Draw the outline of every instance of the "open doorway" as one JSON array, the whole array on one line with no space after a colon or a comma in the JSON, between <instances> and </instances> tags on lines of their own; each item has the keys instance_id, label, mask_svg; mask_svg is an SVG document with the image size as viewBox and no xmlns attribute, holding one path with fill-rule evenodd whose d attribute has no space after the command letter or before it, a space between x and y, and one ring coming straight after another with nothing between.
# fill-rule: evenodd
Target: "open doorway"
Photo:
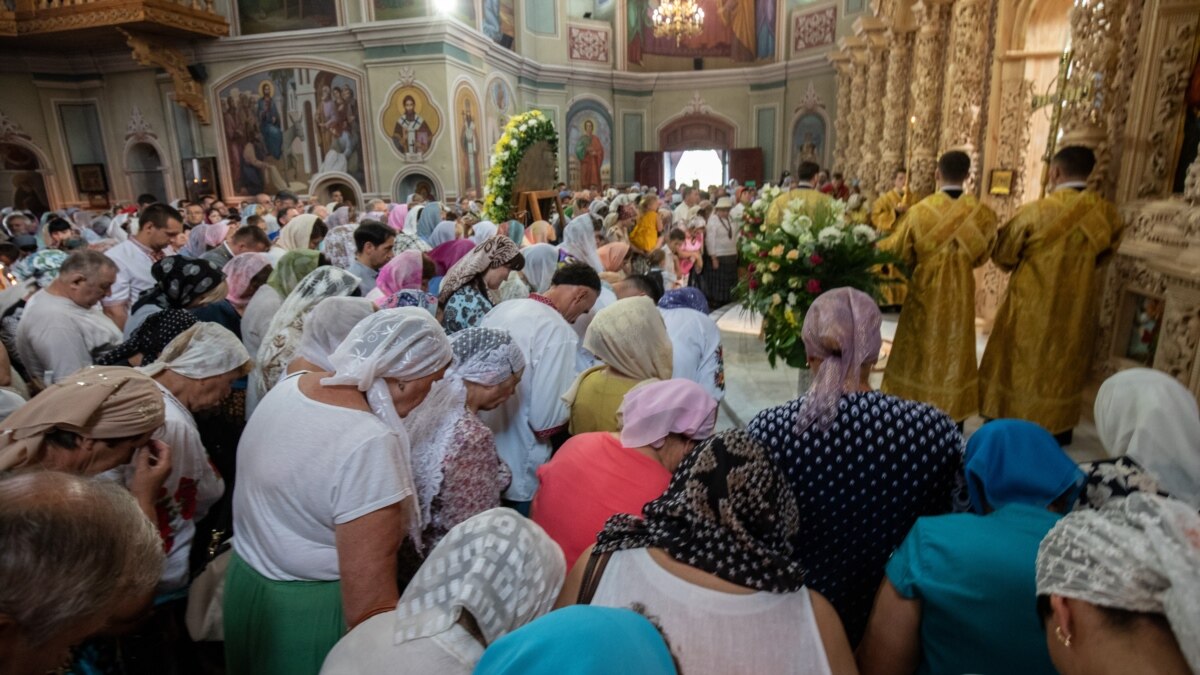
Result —
<instances>
[{"instance_id":1,"label":"open doorway","mask_svg":"<svg viewBox=\"0 0 1200 675\"><path fill-rule=\"evenodd\" d=\"M712 186L725 184L728 179L728 154L726 150L708 149L697 149L664 153L663 169L664 167L663 185L668 185L672 179L679 185L697 185L703 189Z\"/></svg>"}]
</instances>

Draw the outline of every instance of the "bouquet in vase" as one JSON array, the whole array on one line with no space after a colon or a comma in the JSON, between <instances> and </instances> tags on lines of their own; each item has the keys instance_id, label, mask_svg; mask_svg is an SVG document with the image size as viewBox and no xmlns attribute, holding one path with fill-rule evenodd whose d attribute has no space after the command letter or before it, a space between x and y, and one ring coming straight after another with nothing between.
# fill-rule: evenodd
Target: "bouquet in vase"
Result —
<instances>
[{"instance_id":1,"label":"bouquet in vase","mask_svg":"<svg viewBox=\"0 0 1200 675\"><path fill-rule=\"evenodd\" d=\"M871 226L847 222L845 202L837 201L809 208L800 200L794 200L785 210L779 226L769 228L758 225L741 240L742 256L748 263L748 274L735 291L743 306L763 316L763 334L769 361L773 367L779 358L792 367L807 368L807 357L801 336L804 316L815 299L824 291L840 287L852 287L877 297L881 281L877 274L877 266L896 262L895 258L877 248L878 233Z\"/></svg>"}]
</instances>

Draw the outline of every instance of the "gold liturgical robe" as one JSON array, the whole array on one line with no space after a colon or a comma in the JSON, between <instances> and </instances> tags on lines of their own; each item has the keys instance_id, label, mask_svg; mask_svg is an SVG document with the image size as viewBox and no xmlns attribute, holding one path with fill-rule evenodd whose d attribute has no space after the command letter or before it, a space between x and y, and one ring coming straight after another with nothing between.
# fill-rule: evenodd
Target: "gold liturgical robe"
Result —
<instances>
[{"instance_id":1,"label":"gold liturgical robe","mask_svg":"<svg viewBox=\"0 0 1200 675\"><path fill-rule=\"evenodd\" d=\"M885 237L889 235L894 231L899 219L896 208L903 200L902 194L894 189L878 197L872 205L871 216L871 225ZM882 265L879 270L879 276L885 283L881 284L880 289L882 304L886 306L902 305L908 293L907 281L901 270L893 265Z\"/></svg>"},{"instance_id":2,"label":"gold liturgical robe","mask_svg":"<svg viewBox=\"0 0 1200 675\"><path fill-rule=\"evenodd\" d=\"M978 372L976 354L974 269L987 261L996 237L996 215L973 196L965 194L956 199L940 191L916 204L901 221L893 235L881 243L881 247L899 257L912 271L909 294L902 311L882 384L885 393L934 405L959 423L978 410Z\"/></svg>"},{"instance_id":3,"label":"gold liturgical robe","mask_svg":"<svg viewBox=\"0 0 1200 675\"><path fill-rule=\"evenodd\" d=\"M1001 269L1013 271L980 367L982 414L992 418L1017 418L1033 421L1056 435L1072 429L1080 419L1081 399L1092 352L1096 321L1093 289L1099 260L1116 249L1123 224L1115 207L1095 193L1066 188L1021 208L1001 231L992 258Z\"/></svg>"},{"instance_id":4,"label":"gold liturgical robe","mask_svg":"<svg viewBox=\"0 0 1200 675\"><path fill-rule=\"evenodd\" d=\"M764 220L764 229L777 227L781 224L784 213L789 207L790 202L797 199L802 201L804 210L811 218L819 205L829 204L832 200L830 196L814 189L806 188L797 188L778 196L770 205Z\"/></svg>"}]
</instances>

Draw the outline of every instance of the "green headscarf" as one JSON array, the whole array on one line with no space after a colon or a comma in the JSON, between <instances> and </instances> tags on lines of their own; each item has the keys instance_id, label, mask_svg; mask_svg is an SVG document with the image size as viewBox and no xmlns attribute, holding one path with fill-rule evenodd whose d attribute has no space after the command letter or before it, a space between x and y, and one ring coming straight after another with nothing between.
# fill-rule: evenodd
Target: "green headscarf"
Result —
<instances>
[{"instance_id":1,"label":"green headscarf","mask_svg":"<svg viewBox=\"0 0 1200 675\"><path fill-rule=\"evenodd\" d=\"M299 283L306 276L318 267L320 253L315 250L303 249L289 251L283 255L275 265L268 279L267 284L276 290L285 299Z\"/></svg>"}]
</instances>

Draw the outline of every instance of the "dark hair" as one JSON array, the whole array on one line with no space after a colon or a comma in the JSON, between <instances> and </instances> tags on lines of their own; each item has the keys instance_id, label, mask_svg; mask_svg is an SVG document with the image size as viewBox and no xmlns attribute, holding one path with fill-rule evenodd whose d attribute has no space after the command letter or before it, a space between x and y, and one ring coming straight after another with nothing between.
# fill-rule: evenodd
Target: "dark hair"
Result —
<instances>
[{"instance_id":1,"label":"dark hair","mask_svg":"<svg viewBox=\"0 0 1200 675\"><path fill-rule=\"evenodd\" d=\"M942 154L938 161L938 169L943 180L957 182L965 181L968 177L970 172L971 162L969 155L961 151L953 150Z\"/></svg>"},{"instance_id":2,"label":"dark hair","mask_svg":"<svg viewBox=\"0 0 1200 675\"><path fill-rule=\"evenodd\" d=\"M310 240L324 238L328 232L328 227L319 217L314 223L310 233Z\"/></svg>"},{"instance_id":3,"label":"dark hair","mask_svg":"<svg viewBox=\"0 0 1200 675\"><path fill-rule=\"evenodd\" d=\"M837 180L842 180L844 179L844 175L842 173L838 172L833 174L833 178Z\"/></svg>"},{"instance_id":4,"label":"dark hair","mask_svg":"<svg viewBox=\"0 0 1200 675\"><path fill-rule=\"evenodd\" d=\"M14 261L18 260L21 256L22 253L21 248L10 242L0 243L0 257L7 257Z\"/></svg>"},{"instance_id":5,"label":"dark hair","mask_svg":"<svg viewBox=\"0 0 1200 675\"><path fill-rule=\"evenodd\" d=\"M1084 146L1067 146L1056 152L1051 164L1058 166L1068 177L1082 179L1090 176L1096 163L1094 151Z\"/></svg>"},{"instance_id":6,"label":"dark hair","mask_svg":"<svg viewBox=\"0 0 1200 675\"><path fill-rule=\"evenodd\" d=\"M509 271L519 271L523 269L525 264L524 255L519 252L512 258L501 266L511 269Z\"/></svg>"},{"instance_id":7,"label":"dark hair","mask_svg":"<svg viewBox=\"0 0 1200 675\"><path fill-rule=\"evenodd\" d=\"M601 282L598 274L590 265L574 263L560 267L552 277L551 286L580 286L589 288L597 292L601 291Z\"/></svg>"},{"instance_id":8,"label":"dark hair","mask_svg":"<svg viewBox=\"0 0 1200 675\"><path fill-rule=\"evenodd\" d=\"M296 207L284 207L276 210L276 217L277 221L283 221L286 216L288 211Z\"/></svg>"},{"instance_id":9,"label":"dark hair","mask_svg":"<svg viewBox=\"0 0 1200 675\"><path fill-rule=\"evenodd\" d=\"M171 219L183 223L183 218L179 211L169 205L161 203L155 203L148 206L144 209L139 217L139 222L142 227L149 226L161 229L166 229Z\"/></svg>"},{"instance_id":10,"label":"dark hair","mask_svg":"<svg viewBox=\"0 0 1200 675\"><path fill-rule=\"evenodd\" d=\"M1150 612L1138 612L1089 603L1102 615L1109 627L1119 630L1127 630L1132 628L1133 624L1139 621L1148 621L1159 626L1163 630L1170 632L1170 624L1162 613ZM1036 608L1038 616L1044 626L1053 613L1049 594L1039 594L1036 599Z\"/></svg>"},{"instance_id":11,"label":"dark hair","mask_svg":"<svg viewBox=\"0 0 1200 675\"><path fill-rule=\"evenodd\" d=\"M299 202L298 197L293 193L289 191L284 190L276 193L274 197L276 201L290 200L295 202Z\"/></svg>"},{"instance_id":12,"label":"dark hair","mask_svg":"<svg viewBox=\"0 0 1200 675\"><path fill-rule=\"evenodd\" d=\"M674 227L668 234L668 241L686 241L687 235L685 231L678 227Z\"/></svg>"},{"instance_id":13,"label":"dark hair","mask_svg":"<svg viewBox=\"0 0 1200 675\"><path fill-rule=\"evenodd\" d=\"M246 225L236 229L231 240L244 243L254 243L269 247L271 243L269 238L265 232L260 228L254 225Z\"/></svg>"},{"instance_id":14,"label":"dark hair","mask_svg":"<svg viewBox=\"0 0 1200 675\"><path fill-rule=\"evenodd\" d=\"M395 230L377 221L367 220L361 223L355 230L353 235L357 252L362 253L367 243L375 245L377 247L382 246L387 240L395 237Z\"/></svg>"},{"instance_id":15,"label":"dark hair","mask_svg":"<svg viewBox=\"0 0 1200 675\"><path fill-rule=\"evenodd\" d=\"M71 224L62 218L52 218L47 225L47 230L50 234L71 230Z\"/></svg>"},{"instance_id":16,"label":"dark hair","mask_svg":"<svg viewBox=\"0 0 1200 675\"><path fill-rule=\"evenodd\" d=\"M427 281L438 275L437 274L437 267L435 262L426 254L422 253L422 280Z\"/></svg>"},{"instance_id":17,"label":"dark hair","mask_svg":"<svg viewBox=\"0 0 1200 675\"><path fill-rule=\"evenodd\" d=\"M620 282L634 286L637 290L649 297L657 304L663 294L662 290L659 287L651 278L645 275L630 275Z\"/></svg>"},{"instance_id":18,"label":"dark hair","mask_svg":"<svg viewBox=\"0 0 1200 675\"><path fill-rule=\"evenodd\" d=\"M808 161L802 161L797 168L796 177L797 179L803 181L809 181L815 178L817 174L821 171L819 165L814 162Z\"/></svg>"},{"instance_id":19,"label":"dark hair","mask_svg":"<svg viewBox=\"0 0 1200 675\"><path fill-rule=\"evenodd\" d=\"M156 203L159 201L155 195L148 193L143 193L137 197L136 201L139 206L144 206Z\"/></svg>"},{"instance_id":20,"label":"dark hair","mask_svg":"<svg viewBox=\"0 0 1200 675\"><path fill-rule=\"evenodd\" d=\"M246 218L245 223L246 226L252 226L258 229L262 229L260 224L263 220L262 216L256 215L251 215Z\"/></svg>"},{"instance_id":21,"label":"dark hair","mask_svg":"<svg viewBox=\"0 0 1200 675\"><path fill-rule=\"evenodd\" d=\"M907 175L907 169L903 167L899 167L901 168L898 168L894 171L893 176L894 177L898 175L903 174Z\"/></svg>"}]
</instances>

